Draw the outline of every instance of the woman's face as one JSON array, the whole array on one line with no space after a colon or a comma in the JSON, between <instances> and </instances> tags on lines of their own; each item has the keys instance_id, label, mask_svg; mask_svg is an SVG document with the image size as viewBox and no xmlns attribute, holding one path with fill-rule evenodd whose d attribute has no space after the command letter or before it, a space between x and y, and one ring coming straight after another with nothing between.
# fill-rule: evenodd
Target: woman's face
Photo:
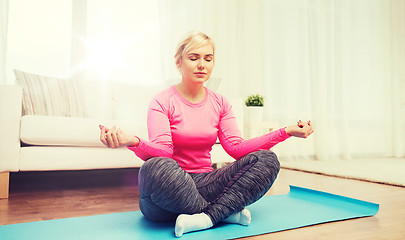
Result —
<instances>
[{"instance_id":1,"label":"woman's face","mask_svg":"<svg viewBox=\"0 0 405 240\"><path fill-rule=\"evenodd\" d=\"M209 79L214 66L214 52L213 48L211 44L205 44L205 45L191 50L183 54L182 58L177 65L179 70L182 75L182 80L185 81L195 83L200 83L202 84Z\"/></svg>"}]
</instances>

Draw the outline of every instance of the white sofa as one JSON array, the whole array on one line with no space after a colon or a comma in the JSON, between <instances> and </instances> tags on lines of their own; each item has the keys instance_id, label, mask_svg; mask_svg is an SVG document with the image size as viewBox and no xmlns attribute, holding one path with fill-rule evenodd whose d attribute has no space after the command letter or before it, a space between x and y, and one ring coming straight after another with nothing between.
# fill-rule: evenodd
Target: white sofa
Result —
<instances>
[{"instance_id":1,"label":"white sofa","mask_svg":"<svg viewBox=\"0 0 405 240\"><path fill-rule=\"evenodd\" d=\"M113 149L106 148L99 140L99 123L108 126L119 126L126 132L147 140L146 115L147 109L151 96L164 87L159 86L153 87L142 87L119 83L110 84L93 81L83 81L77 85L81 117L27 115L22 114L23 95L23 88L19 85L0 85L0 198L8 198L9 178L9 172L28 171L74 170L91 169L129 168L140 167L143 162L131 151L125 148ZM234 161L226 153L219 144L215 144L211 153L214 164ZM239 99L229 99L233 105L234 111L237 116L239 126L243 131L243 101Z\"/></svg>"}]
</instances>

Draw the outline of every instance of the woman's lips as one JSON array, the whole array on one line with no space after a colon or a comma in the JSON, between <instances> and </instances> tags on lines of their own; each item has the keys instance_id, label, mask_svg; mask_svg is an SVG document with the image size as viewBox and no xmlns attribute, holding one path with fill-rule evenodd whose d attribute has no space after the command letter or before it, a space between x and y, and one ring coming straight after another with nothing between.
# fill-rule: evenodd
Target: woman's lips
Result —
<instances>
[{"instance_id":1,"label":"woman's lips","mask_svg":"<svg viewBox=\"0 0 405 240\"><path fill-rule=\"evenodd\" d=\"M196 76L200 78L205 77L206 73L202 72L198 72L194 74L196 75Z\"/></svg>"}]
</instances>

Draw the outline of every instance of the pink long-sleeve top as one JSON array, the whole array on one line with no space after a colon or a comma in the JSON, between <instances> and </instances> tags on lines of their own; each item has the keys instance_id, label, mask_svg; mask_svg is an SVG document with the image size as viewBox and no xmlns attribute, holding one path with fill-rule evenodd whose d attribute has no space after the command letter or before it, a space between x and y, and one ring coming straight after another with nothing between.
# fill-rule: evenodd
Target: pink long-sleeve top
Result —
<instances>
[{"instance_id":1,"label":"pink long-sleeve top","mask_svg":"<svg viewBox=\"0 0 405 240\"><path fill-rule=\"evenodd\" d=\"M206 88L206 95L203 101L199 103L192 103L188 101L180 95L174 85L159 93L151 100L148 112L147 122L148 126L149 141L141 139L138 147L127 147L131 150L139 157L145 161L152 157L169 157L177 161L183 170L192 173L212 172L210 151L218 138L225 151L236 160L249 153L259 150L267 150L290 137L285 131L285 127L256 138L245 140L242 137L230 104L223 96L212 91Z\"/></svg>"}]
</instances>

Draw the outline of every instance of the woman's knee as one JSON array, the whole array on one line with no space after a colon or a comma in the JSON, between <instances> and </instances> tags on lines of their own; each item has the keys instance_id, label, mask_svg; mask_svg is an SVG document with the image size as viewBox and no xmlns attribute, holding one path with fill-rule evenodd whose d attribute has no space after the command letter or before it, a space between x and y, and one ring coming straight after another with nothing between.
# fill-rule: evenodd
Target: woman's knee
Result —
<instances>
[{"instance_id":1,"label":"woman's knee","mask_svg":"<svg viewBox=\"0 0 405 240\"><path fill-rule=\"evenodd\" d=\"M151 188L155 188L152 186L158 186L162 181L166 180L162 178L167 178L171 172L176 172L180 167L176 161L170 158L156 157L147 160L141 167L139 171L138 176L139 189L142 194L150 194Z\"/></svg>"},{"instance_id":2,"label":"woman's knee","mask_svg":"<svg viewBox=\"0 0 405 240\"><path fill-rule=\"evenodd\" d=\"M260 151L254 152L253 155L257 157L257 162L254 167L254 171L256 171L258 175L258 177L263 184L263 188L259 195L260 196L264 195L270 188L276 179L280 170L280 164L278 160L277 156L274 152L267 150L262 150Z\"/></svg>"},{"instance_id":3,"label":"woman's knee","mask_svg":"<svg viewBox=\"0 0 405 240\"><path fill-rule=\"evenodd\" d=\"M265 168L270 170L271 174L278 174L278 173L280 170L280 163L276 154L273 152L269 150L262 150L258 151L251 153L257 160L256 166L262 169Z\"/></svg>"},{"instance_id":4,"label":"woman's knee","mask_svg":"<svg viewBox=\"0 0 405 240\"><path fill-rule=\"evenodd\" d=\"M261 151L257 151L250 154L254 155L257 159L257 161L266 166L270 168L274 168L278 173L280 169L280 164L277 156L273 151L267 150L259 150Z\"/></svg>"}]
</instances>

